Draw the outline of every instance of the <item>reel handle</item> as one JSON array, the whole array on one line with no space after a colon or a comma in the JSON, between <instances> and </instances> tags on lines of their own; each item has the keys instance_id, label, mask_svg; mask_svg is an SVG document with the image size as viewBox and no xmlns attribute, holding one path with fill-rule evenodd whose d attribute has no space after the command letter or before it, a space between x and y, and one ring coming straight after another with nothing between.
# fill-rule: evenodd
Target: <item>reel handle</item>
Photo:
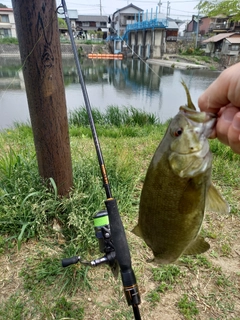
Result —
<instances>
[{"instance_id":1,"label":"reel handle","mask_svg":"<svg viewBox=\"0 0 240 320\"><path fill-rule=\"evenodd\" d=\"M62 262L62 267L66 267L70 265L78 263L80 260L80 256L73 256L75 257L67 258L63 259Z\"/></svg>"}]
</instances>

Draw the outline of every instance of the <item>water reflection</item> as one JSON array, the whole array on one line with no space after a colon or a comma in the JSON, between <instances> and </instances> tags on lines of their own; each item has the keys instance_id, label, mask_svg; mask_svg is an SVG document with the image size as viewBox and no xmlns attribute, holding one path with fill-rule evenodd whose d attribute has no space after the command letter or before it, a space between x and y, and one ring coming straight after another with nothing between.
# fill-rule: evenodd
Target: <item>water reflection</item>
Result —
<instances>
[{"instance_id":1,"label":"water reflection","mask_svg":"<svg viewBox=\"0 0 240 320\"><path fill-rule=\"evenodd\" d=\"M179 106L186 103L186 99L184 90L180 83L182 78L189 87L193 101L196 105L199 96L218 75L220 73L207 70L177 70L157 65L149 65L139 60L97 60L83 59L81 63L83 74L86 84L91 105L101 111L105 110L107 106L111 105L126 106L132 106L144 111L153 113L163 122L177 113ZM4 128L12 125L14 121L27 121L29 117L27 102L20 62L20 59L12 59L6 58L0 60L0 128ZM79 83L76 66L73 59L63 59L63 72L68 112L84 105L84 101Z\"/></svg>"}]
</instances>

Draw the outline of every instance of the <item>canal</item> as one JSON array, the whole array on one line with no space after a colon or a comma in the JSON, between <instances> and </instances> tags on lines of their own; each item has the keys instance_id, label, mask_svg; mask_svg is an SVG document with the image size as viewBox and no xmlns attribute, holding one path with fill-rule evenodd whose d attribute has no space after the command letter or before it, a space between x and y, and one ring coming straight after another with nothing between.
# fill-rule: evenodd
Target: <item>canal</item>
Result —
<instances>
[{"instance_id":1,"label":"canal","mask_svg":"<svg viewBox=\"0 0 240 320\"><path fill-rule=\"evenodd\" d=\"M197 101L200 94L215 80L219 73L215 71L194 69L182 70L155 65L151 65L139 60L95 60L85 59L81 61L82 69L88 92L91 106L98 109L103 112L108 106L113 105L121 107L127 107L131 106L149 113L155 114L162 123L177 113L179 106L186 103L186 96L183 88L180 82L182 78L189 88L193 101L197 106ZM15 122L27 122L29 118L28 106L20 60L11 58L0 58L0 129L7 128L13 126ZM85 105L78 79L77 72L73 58L63 58L63 69L67 108L68 112Z\"/></svg>"}]
</instances>

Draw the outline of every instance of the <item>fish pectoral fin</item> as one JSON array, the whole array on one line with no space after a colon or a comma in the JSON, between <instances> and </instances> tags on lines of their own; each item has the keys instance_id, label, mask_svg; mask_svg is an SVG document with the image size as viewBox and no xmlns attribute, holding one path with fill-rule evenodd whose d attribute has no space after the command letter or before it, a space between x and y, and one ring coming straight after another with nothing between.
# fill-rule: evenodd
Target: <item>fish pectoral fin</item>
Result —
<instances>
[{"instance_id":1,"label":"fish pectoral fin","mask_svg":"<svg viewBox=\"0 0 240 320\"><path fill-rule=\"evenodd\" d=\"M143 239L142 231L141 230L139 226L138 224L137 227L136 225L132 231L134 234Z\"/></svg>"},{"instance_id":2,"label":"fish pectoral fin","mask_svg":"<svg viewBox=\"0 0 240 320\"><path fill-rule=\"evenodd\" d=\"M211 211L218 213L228 214L230 212L230 208L228 203L224 200L220 193L215 187L212 183L211 183L210 187L207 193L206 200L206 210Z\"/></svg>"},{"instance_id":3,"label":"fish pectoral fin","mask_svg":"<svg viewBox=\"0 0 240 320\"><path fill-rule=\"evenodd\" d=\"M186 255L193 255L200 254L207 251L210 247L209 243L206 242L203 237L199 236L198 236L195 241L191 244L187 248L184 252L183 254Z\"/></svg>"}]
</instances>

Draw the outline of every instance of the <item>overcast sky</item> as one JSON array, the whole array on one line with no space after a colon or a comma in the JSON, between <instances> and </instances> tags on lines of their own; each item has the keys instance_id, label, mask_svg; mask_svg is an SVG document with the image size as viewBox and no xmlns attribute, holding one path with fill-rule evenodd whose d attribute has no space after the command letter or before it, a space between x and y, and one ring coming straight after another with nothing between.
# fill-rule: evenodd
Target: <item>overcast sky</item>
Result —
<instances>
[{"instance_id":1,"label":"overcast sky","mask_svg":"<svg viewBox=\"0 0 240 320\"><path fill-rule=\"evenodd\" d=\"M79 14L85 14L83 15L92 14L100 14L100 4L102 8L102 15L108 15L113 13L117 10L121 8L126 6L131 3L145 11L151 12L151 8L155 13L157 6L159 11L158 4L159 0L154 1L150 0L137 0L139 1L131 0L65 0L67 5L67 9L77 9ZM176 0L170 1L170 18L178 18L184 20L190 20L192 15L197 13L197 10L193 8L199 3L199 0ZM167 10L167 0L160 0L162 3L161 8L161 12L166 14ZM8 6L8 7L12 7L11 0L0 0L0 2ZM61 4L61 0L56 0L57 6Z\"/></svg>"}]
</instances>

